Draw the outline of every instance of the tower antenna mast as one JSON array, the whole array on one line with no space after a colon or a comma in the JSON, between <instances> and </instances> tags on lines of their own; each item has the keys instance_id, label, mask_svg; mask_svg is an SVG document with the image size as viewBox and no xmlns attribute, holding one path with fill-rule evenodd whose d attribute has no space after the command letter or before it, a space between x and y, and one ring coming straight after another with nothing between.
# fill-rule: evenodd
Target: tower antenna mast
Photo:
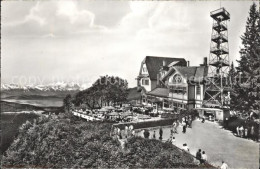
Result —
<instances>
[{"instance_id":1,"label":"tower antenna mast","mask_svg":"<svg viewBox=\"0 0 260 169\"><path fill-rule=\"evenodd\" d=\"M210 50L208 68L208 75L207 82L205 90L204 95L203 107L209 107L220 108L229 107L229 103L226 102L225 98L228 94L231 88L231 83L228 78L229 74L230 67L229 58L228 33L227 21L230 20L230 15L223 7L211 12L210 15L213 19L213 23L212 30ZM221 0L220 3L221 5Z\"/></svg>"}]
</instances>

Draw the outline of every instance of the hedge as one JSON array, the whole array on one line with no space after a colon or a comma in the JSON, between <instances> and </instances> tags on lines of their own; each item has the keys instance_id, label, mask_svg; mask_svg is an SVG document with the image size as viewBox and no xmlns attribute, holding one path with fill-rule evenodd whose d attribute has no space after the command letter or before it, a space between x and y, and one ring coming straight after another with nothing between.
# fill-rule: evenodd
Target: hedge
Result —
<instances>
[{"instance_id":1,"label":"hedge","mask_svg":"<svg viewBox=\"0 0 260 169\"><path fill-rule=\"evenodd\" d=\"M2 159L2 164L3 168L76 168L176 168L174 167L180 168L184 167L201 168L194 161L190 155L181 151L171 144L167 143L163 143L157 140L146 139L139 137L132 137L127 140L125 149L122 149L118 140L114 139L109 135L112 125L108 123L92 122L87 122L80 120L69 119L65 118L53 119L49 119L44 117L40 117L34 123L28 122L22 125L18 136L9 148Z\"/></svg>"}]
</instances>

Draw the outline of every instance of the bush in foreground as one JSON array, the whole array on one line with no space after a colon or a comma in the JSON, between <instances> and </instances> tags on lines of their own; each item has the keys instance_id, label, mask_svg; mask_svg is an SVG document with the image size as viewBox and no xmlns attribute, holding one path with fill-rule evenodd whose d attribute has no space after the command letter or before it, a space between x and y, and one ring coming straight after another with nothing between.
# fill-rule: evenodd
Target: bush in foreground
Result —
<instances>
[{"instance_id":1,"label":"bush in foreground","mask_svg":"<svg viewBox=\"0 0 260 169\"><path fill-rule=\"evenodd\" d=\"M26 122L20 129L20 133L17 138L10 147L3 158L3 167L22 167L26 168L31 167L58 168L64 167L75 168L92 168L96 167L107 168L146 167L144 168L165 167L169 168L178 167L191 167L198 168L190 155L181 151L169 143L163 143L157 140L152 140L135 137L128 139L125 150L121 148L120 144L117 140L113 140L109 135L111 127L111 124L107 123L87 122L79 120L61 119L49 119L41 117L34 123Z\"/></svg>"},{"instance_id":2,"label":"bush in foreground","mask_svg":"<svg viewBox=\"0 0 260 169\"><path fill-rule=\"evenodd\" d=\"M0 137L1 143L1 152L3 153L6 151L13 141L15 137L17 137L19 131L19 127L24 123L27 121L33 122L32 121L35 119L39 117L39 115L32 113L2 113L1 116L1 133Z\"/></svg>"}]
</instances>

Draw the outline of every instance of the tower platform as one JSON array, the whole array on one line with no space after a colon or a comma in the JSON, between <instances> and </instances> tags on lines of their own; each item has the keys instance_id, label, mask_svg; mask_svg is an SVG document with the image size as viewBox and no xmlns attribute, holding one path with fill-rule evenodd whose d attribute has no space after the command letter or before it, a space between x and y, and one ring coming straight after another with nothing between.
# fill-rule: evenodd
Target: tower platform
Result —
<instances>
[{"instance_id":1,"label":"tower platform","mask_svg":"<svg viewBox=\"0 0 260 169\"><path fill-rule=\"evenodd\" d=\"M222 8L218 9L214 11L211 12L210 15L214 20L221 21L229 20L230 18L230 14L224 9L226 8Z\"/></svg>"}]
</instances>

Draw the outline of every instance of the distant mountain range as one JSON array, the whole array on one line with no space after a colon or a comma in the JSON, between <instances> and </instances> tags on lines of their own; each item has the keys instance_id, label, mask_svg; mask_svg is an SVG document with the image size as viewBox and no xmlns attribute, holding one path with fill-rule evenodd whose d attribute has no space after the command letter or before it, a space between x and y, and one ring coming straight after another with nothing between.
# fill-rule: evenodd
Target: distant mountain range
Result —
<instances>
[{"instance_id":1,"label":"distant mountain range","mask_svg":"<svg viewBox=\"0 0 260 169\"><path fill-rule=\"evenodd\" d=\"M59 83L55 83L46 85L28 85L24 86L15 84L1 84L1 99L44 99L46 96L54 98L55 97L61 98L66 96L66 94L74 94L79 91L83 90L87 88L85 85L80 85L76 83L71 83L57 82Z\"/></svg>"},{"instance_id":2,"label":"distant mountain range","mask_svg":"<svg viewBox=\"0 0 260 169\"><path fill-rule=\"evenodd\" d=\"M56 82L58 83L54 83L46 85L26 85L24 86L16 84L1 84L1 89L2 91L7 90L15 90L32 91L66 91L78 91L86 89L85 85L80 85L76 83L72 83Z\"/></svg>"}]
</instances>

